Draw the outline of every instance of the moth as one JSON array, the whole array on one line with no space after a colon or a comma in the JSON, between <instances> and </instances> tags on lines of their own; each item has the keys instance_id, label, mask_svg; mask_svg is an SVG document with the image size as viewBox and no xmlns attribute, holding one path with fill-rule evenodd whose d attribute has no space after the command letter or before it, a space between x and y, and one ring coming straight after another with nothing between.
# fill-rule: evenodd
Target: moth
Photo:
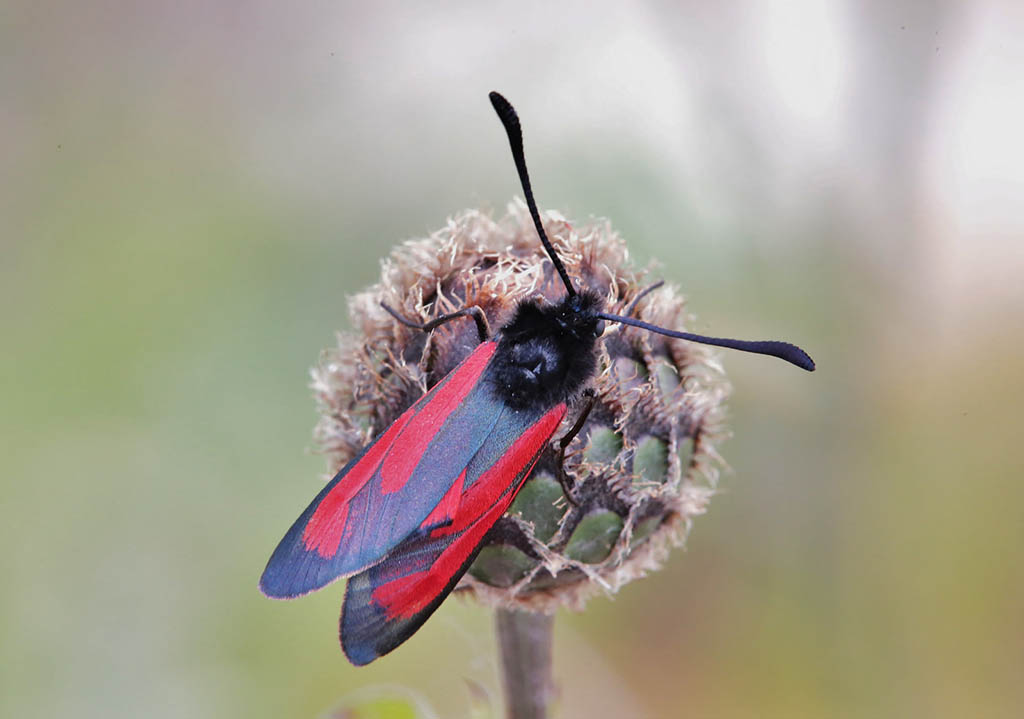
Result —
<instances>
[{"instance_id":1,"label":"moth","mask_svg":"<svg viewBox=\"0 0 1024 719\"><path fill-rule=\"evenodd\" d=\"M520 123L514 108L502 95L492 91L489 98L506 131L526 201L540 241L564 285L566 295L554 304L533 296L519 302L511 319L493 334L480 307L468 306L420 325L385 307L399 322L426 331L462 317L475 320L480 341L475 350L358 454L321 490L288 531L271 556L260 582L260 590L270 598L290 599L315 591L338 579L349 578L339 625L343 652L355 665L364 665L389 652L411 637L450 593L484 545L487 532L506 511L567 414L571 401L585 393L597 370L597 347L607 322L623 323L675 338L777 357L812 372L816 365L801 348L787 342L723 339L672 330L606 311L603 297L575 286L543 228L526 167ZM562 448L583 425L592 402L586 404L568 436L562 438ZM571 485L564 485L566 496L573 502Z\"/></svg>"}]
</instances>

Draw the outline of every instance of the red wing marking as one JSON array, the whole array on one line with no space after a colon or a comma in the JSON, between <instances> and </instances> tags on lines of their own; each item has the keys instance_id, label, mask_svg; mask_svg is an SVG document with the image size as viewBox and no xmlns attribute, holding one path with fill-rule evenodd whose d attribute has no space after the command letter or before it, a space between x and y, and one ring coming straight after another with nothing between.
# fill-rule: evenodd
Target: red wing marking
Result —
<instances>
[{"instance_id":1,"label":"red wing marking","mask_svg":"<svg viewBox=\"0 0 1024 719\"><path fill-rule=\"evenodd\" d=\"M310 518L303 532L302 538L307 551L315 550L324 558L334 557L338 550L346 522L350 500L371 478L379 466L382 459L393 444L395 439L409 421L415 410L414 406L405 412L374 444L356 465L352 467L342 480L322 500Z\"/></svg>"},{"instance_id":2,"label":"red wing marking","mask_svg":"<svg viewBox=\"0 0 1024 719\"><path fill-rule=\"evenodd\" d=\"M466 476L466 470L464 469L456 481L444 496L441 501L424 520L421 524L421 528L425 528L441 524L455 517L461 501L461 497Z\"/></svg>"},{"instance_id":3,"label":"red wing marking","mask_svg":"<svg viewBox=\"0 0 1024 719\"><path fill-rule=\"evenodd\" d=\"M403 487L437 429L472 389L498 346L496 342L486 342L479 346L453 374L446 378L433 395L410 408L390 426L315 509L302 532L302 541L307 551L315 551L327 560L336 555L346 531L352 532L347 525L349 503L380 469L384 493L395 492Z\"/></svg>"},{"instance_id":4,"label":"red wing marking","mask_svg":"<svg viewBox=\"0 0 1024 719\"><path fill-rule=\"evenodd\" d=\"M407 431L403 433L401 447L385 457L381 466L382 492L386 494L402 490L437 431L451 413L465 398L473 388L497 348L497 342L483 343L453 374L445 384L408 424Z\"/></svg>"},{"instance_id":5,"label":"red wing marking","mask_svg":"<svg viewBox=\"0 0 1024 719\"><path fill-rule=\"evenodd\" d=\"M465 494L451 524L433 530L429 535L443 545L447 536L454 535L429 568L383 583L372 592L373 601L384 608L389 618L411 618L434 601L464 566L487 532L506 510L547 442L559 425L566 412L566 404L558 404L521 435L491 468L487 469Z\"/></svg>"},{"instance_id":6,"label":"red wing marking","mask_svg":"<svg viewBox=\"0 0 1024 719\"><path fill-rule=\"evenodd\" d=\"M483 344L438 387L436 392L424 402L418 402L393 423L334 488L322 499L303 530L302 541L307 551L314 551L327 560L335 556L345 535L350 502L367 484L380 469L384 493L397 491L403 487L437 429L473 388L497 347L496 343L488 342Z\"/></svg>"}]
</instances>

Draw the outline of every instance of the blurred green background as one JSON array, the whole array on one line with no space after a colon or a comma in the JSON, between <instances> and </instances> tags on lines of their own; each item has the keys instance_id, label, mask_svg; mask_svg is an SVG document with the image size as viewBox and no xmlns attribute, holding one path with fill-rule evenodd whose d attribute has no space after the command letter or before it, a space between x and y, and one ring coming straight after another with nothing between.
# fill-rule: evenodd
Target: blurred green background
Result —
<instances>
[{"instance_id":1,"label":"blurred green background","mask_svg":"<svg viewBox=\"0 0 1024 719\"><path fill-rule=\"evenodd\" d=\"M665 570L556 621L560 717L1018 716L1024 697L1024 498L1020 408L1024 400L1024 79L1024 11L1017 2L740 2L480 3L9 3L0 8L0 256L2 424L0 715L14 717L322 717L347 696L397 685L418 693L446 718L499 705L489 612L453 599L401 650L362 671L348 666L336 643L340 585L295 603L268 602L255 585L275 542L318 487L324 461L307 451L315 415L305 373L346 322L345 297L376 279L379 260L396 241L433 231L458 209L483 206L499 214L518 189L506 142L485 95L498 88L519 107L540 204L575 219L609 216L641 264L653 259L688 295L703 332L798 341L819 361L814 376L759 357L722 355L735 388L721 493Z\"/></svg>"}]
</instances>

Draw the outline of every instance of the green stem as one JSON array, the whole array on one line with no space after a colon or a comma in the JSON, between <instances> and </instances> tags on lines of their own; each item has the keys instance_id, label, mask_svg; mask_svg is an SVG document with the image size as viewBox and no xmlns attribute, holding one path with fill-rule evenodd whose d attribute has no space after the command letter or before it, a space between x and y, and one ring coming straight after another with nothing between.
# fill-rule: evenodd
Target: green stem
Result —
<instances>
[{"instance_id":1,"label":"green stem","mask_svg":"<svg viewBox=\"0 0 1024 719\"><path fill-rule=\"evenodd\" d=\"M496 626L500 655L507 719L546 719L549 715L549 706L554 694L554 686L552 676L552 641L554 616L549 615L504 609L497 609L496 614Z\"/></svg>"}]
</instances>

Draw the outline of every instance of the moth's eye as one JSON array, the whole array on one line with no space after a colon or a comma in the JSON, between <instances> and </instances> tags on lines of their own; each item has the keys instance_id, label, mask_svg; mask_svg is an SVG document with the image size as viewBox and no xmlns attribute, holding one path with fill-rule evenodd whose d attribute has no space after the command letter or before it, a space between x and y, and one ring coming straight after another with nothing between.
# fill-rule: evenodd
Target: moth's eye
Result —
<instances>
[{"instance_id":1,"label":"moth's eye","mask_svg":"<svg viewBox=\"0 0 1024 719\"><path fill-rule=\"evenodd\" d=\"M605 330L606 324L604 320L599 320L596 324L594 330L594 336L599 337L603 334Z\"/></svg>"}]
</instances>

